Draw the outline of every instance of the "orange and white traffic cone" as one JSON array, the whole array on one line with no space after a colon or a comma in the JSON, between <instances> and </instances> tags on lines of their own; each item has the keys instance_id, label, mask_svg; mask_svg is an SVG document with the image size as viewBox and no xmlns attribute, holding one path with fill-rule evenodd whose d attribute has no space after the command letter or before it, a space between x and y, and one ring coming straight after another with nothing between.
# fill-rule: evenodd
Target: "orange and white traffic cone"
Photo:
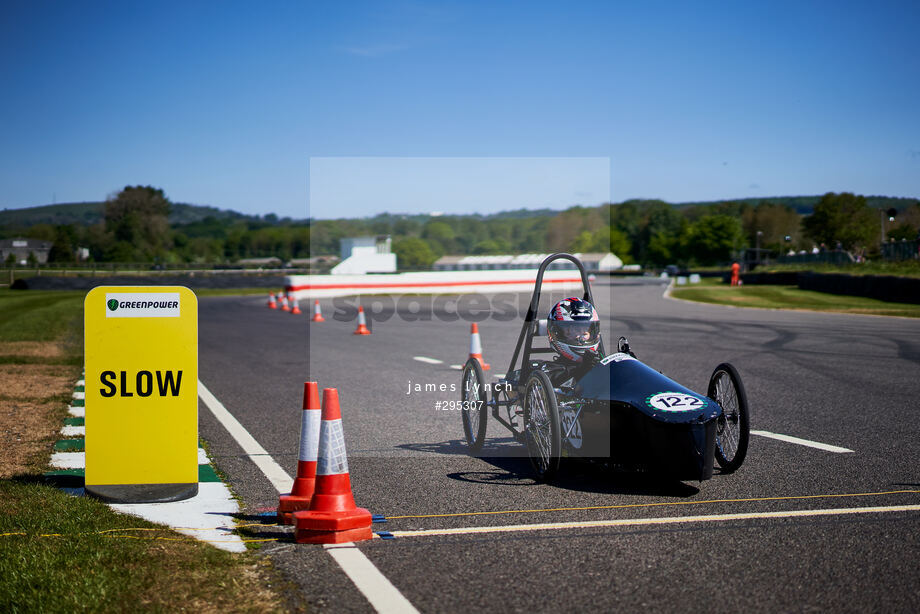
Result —
<instances>
[{"instance_id":1,"label":"orange and white traffic cone","mask_svg":"<svg viewBox=\"0 0 920 614\"><path fill-rule=\"evenodd\" d=\"M323 390L322 414L315 488L309 510L293 512L296 543L341 543L372 539L372 515L368 510L355 506L350 481L337 390L332 387Z\"/></svg>"},{"instance_id":2,"label":"orange and white traffic cone","mask_svg":"<svg viewBox=\"0 0 920 614\"><path fill-rule=\"evenodd\" d=\"M482 369L485 370L490 370L490 365L485 362L482 356L482 349L480 336L477 323L473 322L471 327L470 358L474 358L478 360Z\"/></svg>"},{"instance_id":3,"label":"orange and white traffic cone","mask_svg":"<svg viewBox=\"0 0 920 614\"><path fill-rule=\"evenodd\" d=\"M300 448L298 457L297 474L290 494L280 495L277 513L279 523L289 525L294 523L292 512L308 509L314 492L319 442L321 417L322 413L319 397L317 382L305 382L304 386L302 420L301 425Z\"/></svg>"},{"instance_id":4,"label":"orange and white traffic cone","mask_svg":"<svg viewBox=\"0 0 920 614\"><path fill-rule=\"evenodd\" d=\"M275 297L274 293L270 293L269 302L268 300L267 306L271 309L277 309L277 306L275 301Z\"/></svg>"},{"instance_id":5,"label":"orange and white traffic cone","mask_svg":"<svg viewBox=\"0 0 920 614\"><path fill-rule=\"evenodd\" d=\"M291 299L292 305L291 314L296 315L301 314L302 312L299 307L299 302L297 298L293 298Z\"/></svg>"},{"instance_id":6,"label":"orange and white traffic cone","mask_svg":"<svg viewBox=\"0 0 920 614\"><path fill-rule=\"evenodd\" d=\"M286 293L279 293L280 299L280 306L281 310L286 312L290 311L288 300Z\"/></svg>"},{"instance_id":7,"label":"orange and white traffic cone","mask_svg":"<svg viewBox=\"0 0 920 614\"><path fill-rule=\"evenodd\" d=\"M364 311L363 306L359 306L358 311L358 325L356 329L353 334L358 335L370 335L371 333L366 324L366 319Z\"/></svg>"},{"instance_id":8,"label":"orange and white traffic cone","mask_svg":"<svg viewBox=\"0 0 920 614\"><path fill-rule=\"evenodd\" d=\"M318 322L322 322L326 320L322 315L321 311L321 307L319 301L315 299L314 308L314 312L311 321Z\"/></svg>"}]
</instances>

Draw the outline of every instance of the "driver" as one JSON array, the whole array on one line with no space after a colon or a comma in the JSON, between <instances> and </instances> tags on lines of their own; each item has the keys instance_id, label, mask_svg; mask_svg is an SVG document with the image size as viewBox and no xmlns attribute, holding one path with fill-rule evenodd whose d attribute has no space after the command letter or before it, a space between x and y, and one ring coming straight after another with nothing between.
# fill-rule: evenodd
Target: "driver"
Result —
<instances>
[{"instance_id":1,"label":"driver","mask_svg":"<svg viewBox=\"0 0 920 614\"><path fill-rule=\"evenodd\" d=\"M590 368L597 361L600 342L600 323L597 311L588 301L573 297L558 302L551 310L547 319L547 332L551 346L559 355L556 360L563 368L564 374L553 374L559 377L565 374L570 375L581 368ZM551 376L555 383L556 377Z\"/></svg>"}]
</instances>

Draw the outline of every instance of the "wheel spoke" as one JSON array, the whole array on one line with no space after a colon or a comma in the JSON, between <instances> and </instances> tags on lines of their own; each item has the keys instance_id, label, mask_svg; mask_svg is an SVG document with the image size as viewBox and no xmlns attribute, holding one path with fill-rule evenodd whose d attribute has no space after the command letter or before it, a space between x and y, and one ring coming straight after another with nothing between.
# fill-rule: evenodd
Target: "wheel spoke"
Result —
<instances>
[{"instance_id":1,"label":"wheel spoke","mask_svg":"<svg viewBox=\"0 0 920 614\"><path fill-rule=\"evenodd\" d=\"M529 407L527 430L529 435L528 442L532 441L538 455L541 469L548 467L551 453L551 428L545 406L545 400L541 391L536 385L532 385L527 392L527 400Z\"/></svg>"},{"instance_id":2,"label":"wheel spoke","mask_svg":"<svg viewBox=\"0 0 920 614\"><path fill-rule=\"evenodd\" d=\"M731 462L737 453L740 433L739 406L737 392L729 374L722 370L716 377L716 400L722 408L723 414L720 418L717 430L717 444L722 455L727 462Z\"/></svg>"},{"instance_id":3,"label":"wheel spoke","mask_svg":"<svg viewBox=\"0 0 920 614\"><path fill-rule=\"evenodd\" d=\"M531 463L539 479L551 479L559 468L561 447L560 436L560 425L557 404L551 382L545 373L539 371L531 375L524 387L523 394L519 397L523 405L523 433Z\"/></svg>"},{"instance_id":4,"label":"wheel spoke","mask_svg":"<svg viewBox=\"0 0 920 614\"><path fill-rule=\"evenodd\" d=\"M483 424L484 416L482 412L485 411L484 404L482 400L482 382L475 369L466 364L462 376L462 384L461 399L463 404L460 409L468 445L477 449L481 444L482 437L480 431Z\"/></svg>"}]
</instances>

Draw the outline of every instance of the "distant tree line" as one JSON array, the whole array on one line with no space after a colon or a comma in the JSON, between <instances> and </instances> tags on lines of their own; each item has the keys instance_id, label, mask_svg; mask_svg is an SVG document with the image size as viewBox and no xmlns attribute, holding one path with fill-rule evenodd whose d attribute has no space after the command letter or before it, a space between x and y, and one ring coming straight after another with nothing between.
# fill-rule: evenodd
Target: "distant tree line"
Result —
<instances>
[{"instance_id":1,"label":"distant tree line","mask_svg":"<svg viewBox=\"0 0 920 614\"><path fill-rule=\"evenodd\" d=\"M91 262L198 263L233 263L246 258L276 257L285 261L339 253L339 240L347 236L390 235L401 268L426 268L442 255L475 255L553 252L614 252L627 263L659 266L674 263L692 266L724 264L737 257L742 249L756 245L780 253L819 246L877 252L880 235L880 211L869 206L866 197L845 193L828 193L816 201L811 215L803 216L787 203L733 201L677 207L661 200L634 200L591 207L575 206L564 211L519 211L490 215L445 216L380 214L372 218L300 221L268 215L261 217L207 217L187 224L169 223L172 205L162 190L151 186L128 186L105 201L103 219L96 224L37 224L26 229L24 235L54 243L48 260L58 263L75 262L78 248L87 248ZM915 238L920 224L920 203L899 211L896 223L888 223L887 238Z\"/></svg>"}]
</instances>

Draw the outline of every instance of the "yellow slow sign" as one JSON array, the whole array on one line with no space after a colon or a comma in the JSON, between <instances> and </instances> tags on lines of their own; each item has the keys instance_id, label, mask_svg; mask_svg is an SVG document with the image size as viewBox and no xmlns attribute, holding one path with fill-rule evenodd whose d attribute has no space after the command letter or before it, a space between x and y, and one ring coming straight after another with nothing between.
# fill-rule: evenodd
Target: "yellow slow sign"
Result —
<instances>
[{"instance_id":1,"label":"yellow slow sign","mask_svg":"<svg viewBox=\"0 0 920 614\"><path fill-rule=\"evenodd\" d=\"M197 495L198 474L197 397L198 366L197 297L189 288L173 286L100 286L87 293L84 306L85 319L86 491L106 500L137 503L178 500Z\"/></svg>"}]
</instances>

